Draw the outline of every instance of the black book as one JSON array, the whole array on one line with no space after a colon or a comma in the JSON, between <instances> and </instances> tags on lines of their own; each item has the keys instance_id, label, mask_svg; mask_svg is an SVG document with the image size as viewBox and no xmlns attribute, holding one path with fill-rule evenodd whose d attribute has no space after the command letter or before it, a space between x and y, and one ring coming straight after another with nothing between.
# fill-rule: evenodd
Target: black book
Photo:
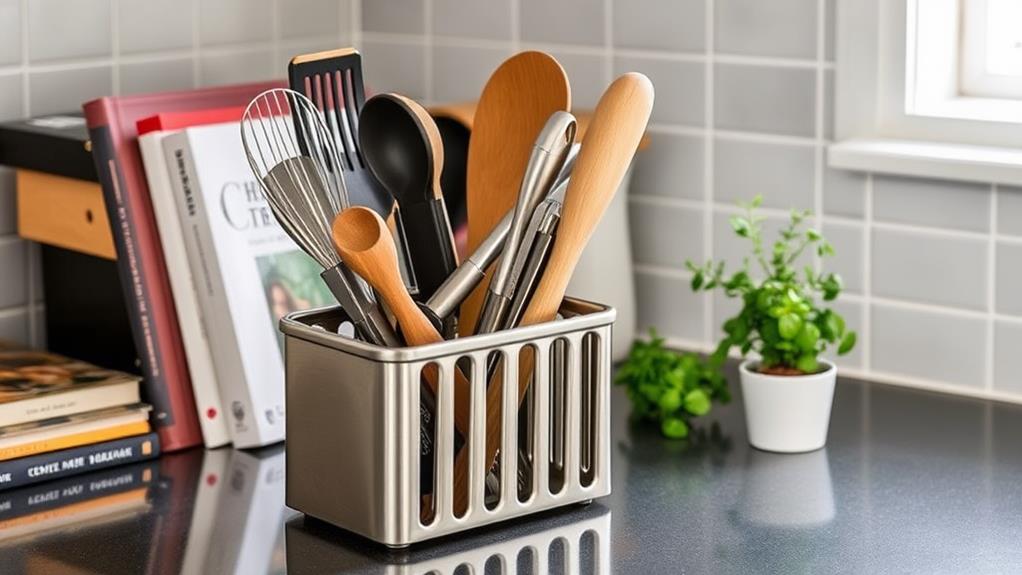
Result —
<instances>
[{"instance_id":1,"label":"black book","mask_svg":"<svg viewBox=\"0 0 1022 575\"><path fill-rule=\"evenodd\" d=\"M94 182L99 182L89 146L89 136L83 114L79 111L65 114L51 115L16 121L0 123L0 164Z\"/></svg>"},{"instance_id":2,"label":"black book","mask_svg":"<svg viewBox=\"0 0 1022 575\"><path fill-rule=\"evenodd\" d=\"M160 451L158 435L154 432L136 436L0 462L0 492L37 483L73 476L120 465L142 461L157 457Z\"/></svg>"},{"instance_id":3,"label":"black book","mask_svg":"<svg viewBox=\"0 0 1022 575\"><path fill-rule=\"evenodd\" d=\"M96 472L39 484L0 493L0 527L4 526L5 522L24 516L55 510L60 508L142 488L148 488L157 477L158 467L157 463L151 461L110 468ZM0 536L4 535L0 528Z\"/></svg>"}]
</instances>

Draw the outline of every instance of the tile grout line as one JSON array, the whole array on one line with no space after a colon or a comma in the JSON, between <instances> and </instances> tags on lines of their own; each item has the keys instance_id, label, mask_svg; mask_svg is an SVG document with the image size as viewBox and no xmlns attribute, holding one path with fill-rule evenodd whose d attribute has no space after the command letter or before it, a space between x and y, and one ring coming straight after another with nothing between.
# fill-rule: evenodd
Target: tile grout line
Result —
<instances>
[{"instance_id":1,"label":"tile grout line","mask_svg":"<svg viewBox=\"0 0 1022 575\"><path fill-rule=\"evenodd\" d=\"M349 11L351 21L349 25L350 27L352 43L355 48L362 51L362 38L363 36L361 26L361 0L351 0Z\"/></svg>"},{"instance_id":2,"label":"tile grout line","mask_svg":"<svg viewBox=\"0 0 1022 575\"><path fill-rule=\"evenodd\" d=\"M510 41L512 52L516 53L520 51L521 40L520 19L520 0L510 0L510 5L511 13L509 18L511 29Z\"/></svg>"},{"instance_id":3,"label":"tile grout line","mask_svg":"<svg viewBox=\"0 0 1022 575\"><path fill-rule=\"evenodd\" d=\"M435 44L433 30L433 11L434 5L433 0L424 0L424 14L423 18L425 47L424 54L424 86L426 101L430 103L435 103L434 85L433 78Z\"/></svg>"},{"instance_id":4,"label":"tile grout line","mask_svg":"<svg viewBox=\"0 0 1022 575\"><path fill-rule=\"evenodd\" d=\"M991 199L989 209L989 236L987 250L987 317L985 329L986 333L985 366L985 387L989 392L994 389L995 350L995 317L997 312L996 307L996 263L998 224L997 220L999 187L994 183L991 187Z\"/></svg>"},{"instance_id":5,"label":"tile grout line","mask_svg":"<svg viewBox=\"0 0 1022 575\"><path fill-rule=\"evenodd\" d=\"M714 227L714 212L713 208L714 188L714 92L713 88L714 76L713 66L715 35L714 36L715 0L706 0L704 19L705 56L704 73L704 123L706 131L704 135L703 184L703 259L708 262L714 255L713 235ZM712 345L714 329L713 325L715 308L713 294L705 291L702 295L703 301L703 339L705 345Z\"/></svg>"},{"instance_id":6,"label":"tile grout line","mask_svg":"<svg viewBox=\"0 0 1022 575\"><path fill-rule=\"evenodd\" d=\"M863 293L861 339L859 343L862 347L862 366L865 373L870 373L872 366L872 356L871 352L872 340L872 250L873 223L872 219L873 209L873 173L866 173L865 192L863 248L863 267L862 271L863 277L862 287Z\"/></svg>"},{"instance_id":7,"label":"tile grout line","mask_svg":"<svg viewBox=\"0 0 1022 575\"><path fill-rule=\"evenodd\" d=\"M280 7L283 0L271 0L271 8L273 16L271 30L271 48L269 58L269 70L277 70L277 59L281 51L280 47L281 43ZM271 72L271 77L276 77L276 72Z\"/></svg>"},{"instance_id":8,"label":"tile grout line","mask_svg":"<svg viewBox=\"0 0 1022 575\"><path fill-rule=\"evenodd\" d=\"M822 183L824 140L823 136L824 130L824 71L823 67L824 61L825 40L824 36L826 17L826 0L817 0L816 45L815 96L814 140L813 209L814 215L813 219L816 229L822 231L823 219L823 196ZM822 269L822 258L818 252L813 254L814 266L818 274Z\"/></svg>"},{"instance_id":9,"label":"tile grout line","mask_svg":"<svg viewBox=\"0 0 1022 575\"><path fill-rule=\"evenodd\" d=\"M192 80L193 88L200 86L201 73L200 62L201 42L200 25L201 27L200 15L199 0L191 0L192 28Z\"/></svg>"},{"instance_id":10,"label":"tile grout line","mask_svg":"<svg viewBox=\"0 0 1022 575\"><path fill-rule=\"evenodd\" d=\"M29 0L21 0L20 5L21 47L21 59L19 73L22 79L22 112L24 117L31 117L30 92L29 55L31 31L29 27L29 17L28 12Z\"/></svg>"},{"instance_id":11,"label":"tile grout line","mask_svg":"<svg viewBox=\"0 0 1022 575\"><path fill-rule=\"evenodd\" d=\"M120 27L120 0L109 0L110 12L111 38L111 81L112 95L117 96L121 94L120 69Z\"/></svg>"},{"instance_id":12,"label":"tile grout line","mask_svg":"<svg viewBox=\"0 0 1022 575\"><path fill-rule=\"evenodd\" d=\"M614 0L603 0L604 12L604 19L603 23L604 29L603 66L603 83L608 86L613 79L614 42L613 33L613 20Z\"/></svg>"}]
</instances>

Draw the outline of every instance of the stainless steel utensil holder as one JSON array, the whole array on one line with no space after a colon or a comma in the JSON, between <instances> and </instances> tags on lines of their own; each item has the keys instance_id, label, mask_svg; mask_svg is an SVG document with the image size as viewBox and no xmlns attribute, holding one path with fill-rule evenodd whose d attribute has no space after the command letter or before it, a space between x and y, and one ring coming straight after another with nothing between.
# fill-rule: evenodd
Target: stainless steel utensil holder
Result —
<instances>
[{"instance_id":1,"label":"stainless steel utensil holder","mask_svg":"<svg viewBox=\"0 0 1022 575\"><path fill-rule=\"evenodd\" d=\"M613 308L565 297L557 321L411 348L385 348L336 334L338 327L346 319L339 307L293 313L280 320L286 347L286 502L289 507L394 548L565 505L586 502L610 493L609 393L611 372L611 332L615 314ZM500 458L498 503L485 502L486 366L493 352L503 356L501 452L516 456ZM440 367L435 415L434 488L431 517L421 521L420 464L420 374L429 363ZM470 378L470 428L461 448L469 450L468 509L460 516L455 514L453 483L455 453L454 374L459 364ZM525 441L519 442L518 368L520 352L529 346L535 358L531 397L526 418ZM530 470L523 497L518 482L520 458Z\"/></svg>"}]
</instances>

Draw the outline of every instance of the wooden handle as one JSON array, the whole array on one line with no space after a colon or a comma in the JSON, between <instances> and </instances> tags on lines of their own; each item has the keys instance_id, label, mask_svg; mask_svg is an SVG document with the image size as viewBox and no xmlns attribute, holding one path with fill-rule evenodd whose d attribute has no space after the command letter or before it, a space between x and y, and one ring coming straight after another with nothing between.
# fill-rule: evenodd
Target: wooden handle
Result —
<instances>
[{"instance_id":1,"label":"wooden handle","mask_svg":"<svg viewBox=\"0 0 1022 575\"><path fill-rule=\"evenodd\" d=\"M548 262L520 324L527 325L554 320L577 262L589 239L617 191L645 130L653 104L653 87L648 78L639 73L629 73L620 77L610 85L598 103L575 165L566 194L561 219ZM486 462L493 462L500 444L502 372L498 370L486 393ZM519 370L518 403L524 398L534 369L535 358L530 348L525 347ZM454 492L457 510L459 495L467 493L467 464L458 461L468 457L463 448L456 459ZM464 476L457 474L461 467L466 467Z\"/></svg>"}]
</instances>

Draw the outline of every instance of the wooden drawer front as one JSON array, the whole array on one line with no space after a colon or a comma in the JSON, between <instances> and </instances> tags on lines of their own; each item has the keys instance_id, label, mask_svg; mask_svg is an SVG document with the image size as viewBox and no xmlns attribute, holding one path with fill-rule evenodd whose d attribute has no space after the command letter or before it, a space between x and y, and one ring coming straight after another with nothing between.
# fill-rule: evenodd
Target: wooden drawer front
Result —
<instances>
[{"instance_id":1,"label":"wooden drawer front","mask_svg":"<svg viewBox=\"0 0 1022 575\"><path fill-rule=\"evenodd\" d=\"M98 183L74 179L26 170L18 170L16 174L19 235L28 239L112 260L116 259L114 244L101 188Z\"/></svg>"}]
</instances>

